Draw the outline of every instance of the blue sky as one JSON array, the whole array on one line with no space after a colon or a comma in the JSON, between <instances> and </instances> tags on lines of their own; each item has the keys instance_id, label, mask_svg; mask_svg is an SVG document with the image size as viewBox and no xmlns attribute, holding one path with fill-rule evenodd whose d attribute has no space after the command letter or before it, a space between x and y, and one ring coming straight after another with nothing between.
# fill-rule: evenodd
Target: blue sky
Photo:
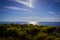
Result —
<instances>
[{"instance_id":1,"label":"blue sky","mask_svg":"<svg viewBox=\"0 0 60 40\"><path fill-rule=\"evenodd\" d=\"M47 22L60 22L60 0L0 0L0 21L34 21Z\"/></svg>"}]
</instances>

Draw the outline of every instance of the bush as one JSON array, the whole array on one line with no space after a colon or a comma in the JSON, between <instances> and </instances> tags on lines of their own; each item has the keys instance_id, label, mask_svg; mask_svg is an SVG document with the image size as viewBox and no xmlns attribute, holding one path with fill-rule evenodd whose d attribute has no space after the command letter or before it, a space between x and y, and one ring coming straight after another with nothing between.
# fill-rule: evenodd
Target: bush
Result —
<instances>
[{"instance_id":1,"label":"bush","mask_svg":"<svg viewBox=\"0 0 60 40\"><path fill-rule=\"evenodd\" d=\"M35 25L31 24L27 25L29 24L0 24L0 40L60 40L60 27L56 27L46 26L40 25L42 26L38 25Z\"/></svg>"}]
</instances>

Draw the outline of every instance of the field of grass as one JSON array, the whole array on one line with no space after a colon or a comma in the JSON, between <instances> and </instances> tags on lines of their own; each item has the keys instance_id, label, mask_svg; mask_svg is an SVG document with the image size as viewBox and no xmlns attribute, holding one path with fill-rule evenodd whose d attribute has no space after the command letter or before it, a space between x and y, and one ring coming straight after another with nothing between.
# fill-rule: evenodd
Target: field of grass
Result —
<instances>
[{"instance_id":1,"label":"field of grass","mask_svg":"<svg viewBox=\"0 0 60 40\"><path fill-rule=\"evenodd\" d=\"M57 27L48 26L38 25L28 24L30 25L26 24L0 24L0 40L60 40L60 27L59 26Z\"/></svg>"}]
</instances>

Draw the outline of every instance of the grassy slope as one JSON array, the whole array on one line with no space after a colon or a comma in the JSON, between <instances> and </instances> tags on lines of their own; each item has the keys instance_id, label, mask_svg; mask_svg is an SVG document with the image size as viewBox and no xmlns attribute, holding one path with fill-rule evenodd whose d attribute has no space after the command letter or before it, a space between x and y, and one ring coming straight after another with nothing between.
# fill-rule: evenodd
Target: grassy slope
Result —
<instances>
[{"instance_id":1,"label":"grassy slope","mask_svg":"<svg viewBox=\"0 0 60 40\"><path fill-rule=\"evenodd\" d=\"M23 24L0 24L0 40L60 40L60 27L56 27L48 26L37 25L29 24L30 25L26 24L21 25Z\"/></svg>"}]
</instances>

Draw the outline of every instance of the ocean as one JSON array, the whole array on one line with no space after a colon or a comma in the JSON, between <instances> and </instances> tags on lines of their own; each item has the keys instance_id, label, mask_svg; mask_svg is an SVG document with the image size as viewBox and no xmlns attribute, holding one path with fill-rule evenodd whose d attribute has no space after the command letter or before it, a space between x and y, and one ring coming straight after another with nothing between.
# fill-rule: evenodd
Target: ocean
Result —
<instances>
[{"instance_id":1,"label":"ocean","mask_svg":"<svg viewBox=\"0 0 60 40\"><path fill-rule=\"evenodd\" d=\"M38 22L39 25L43 25L52 26L60 26L60 22ZM12 23L19 24L28 24L28 22L0 22L0 24L8 24Z\"/></svg>"}]
</instances>

